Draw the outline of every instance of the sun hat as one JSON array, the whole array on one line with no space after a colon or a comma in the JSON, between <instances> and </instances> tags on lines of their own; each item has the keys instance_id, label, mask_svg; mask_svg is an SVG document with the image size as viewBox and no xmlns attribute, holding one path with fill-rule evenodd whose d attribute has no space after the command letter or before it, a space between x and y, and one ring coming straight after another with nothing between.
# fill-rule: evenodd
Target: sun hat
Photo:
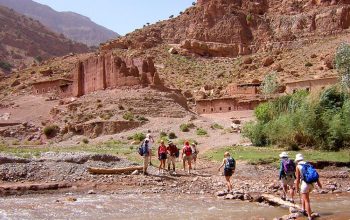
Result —
<instances>
[{"instance_id":1,"label":"sun hat","mask_svg":"<svg viewBox=\"0 0 350 220\"><path fill-rule=\"evenodd\" d=\"M280 158L284 158L289 157L287 152L283 152L280 154L279 155Z\"/></svg>"},{"instance_id":2,"label":"sun hat","mask_svg":"<svg viewBox=\"0 0 350 220\"><path fill-rule=\"evenodd\" d=\"M296 162L301 161L305 160L304 159L303 155L299 153L298 155L297 153L295 160Z\"/></svg>"},{"instance_id":3,"label":"sun hat","mask_svg":"<svg viewBox=\"0 0 350 220\"><path fill-rule=\"evenodd\" d=\"M196 145L194 142L190 144L193 146L197 146Z\"/></svg>"}]
</instances>

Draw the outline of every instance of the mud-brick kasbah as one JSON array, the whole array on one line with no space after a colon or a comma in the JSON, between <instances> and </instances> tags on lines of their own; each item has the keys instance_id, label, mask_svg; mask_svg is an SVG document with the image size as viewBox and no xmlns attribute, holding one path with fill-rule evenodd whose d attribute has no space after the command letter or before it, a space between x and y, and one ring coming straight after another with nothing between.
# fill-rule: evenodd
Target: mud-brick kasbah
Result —
<instances>
[{"instance_id":1,"label":"mud-brick kasbah","mask_svg":"<svg viewBox=\"0 0 350 220\"><path fill-rule=\"evenodd\" d=\"M73 70L73 80L65 79L59 79L37 82L33 83L33 94L42 94L53 93L62 98L75 96L77 97L100 90L118 88L138 86L149 87L156 89L166 89L162 82L151 58L142 59L140 58L122 58L109 53L105 54L92 56L83 61L79 61ZM216 113L243 110L252 110L260 103L266 101L266 98L262 95L260 90L261 82L256 80L250 83L238 84L234 83L227 86L224 97L209 99L202 99L196 100L196 110L198 114ZM337 77L328 77L330 78L310 79L287 82L283 84L279 92L282 94L290 94L300 90L304 90L308 91L321 89L334 84L338 81Z\"/></svg>"},{"instance_id":2,"label":"mud-brick kasbah","mask_svg":"<svg viewBox=\"0 0 350 220\"><path fill-rule=\"evenodd\" d=\"M42 94L53 93L61 97L69 97L73 96L78 97L99 90L136 86L149 86L160 89L164 87L155 68L152 58L143 59L137 58L133 59L129 58L125 59L111 54L105 54L88 57L88 59L78 62L72 72L73 80L61 79L50 80L33 83L33 94Z\"/></svg>"}]
</instances>

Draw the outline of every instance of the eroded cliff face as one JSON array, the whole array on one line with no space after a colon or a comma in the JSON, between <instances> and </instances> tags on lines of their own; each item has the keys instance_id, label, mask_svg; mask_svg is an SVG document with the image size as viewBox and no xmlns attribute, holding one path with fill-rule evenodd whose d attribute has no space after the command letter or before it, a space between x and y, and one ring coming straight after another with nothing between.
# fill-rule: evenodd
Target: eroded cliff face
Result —
<instances>
[{"instance_id":1,"label":"eroded cliff face","mask_svg":"<svg viewBox=\"0 0 350 220\"><path fill-rule=\"evenodd\" d=\"M229 56L234 57L238 55L257 52L263 50L290 48L294 46L293 42L308 41L312 41L313 39L342 32L350 27L350 0L302 0L296 1L284 0L199 0L195 6L190 8L185 11L178 17L149 26L132 33L127 36L108 43L101 47L102 50L109 50L114 48L129 49L147 49L163 43L180 44L187 40L187 42L183 48L193 53L210 56ZM229 54L227 50L235 50Z\"/></svg>"},{"instance_id":2,"label":"eroded cliff face","mask_svg":"<svg viewBox=\"0 0 350 220\"><path fill-rule=\"evenodd\" d=\"M128 86L146 86L151 85L158 86L162 86L162 83L157 72L152 59L150 58L144 59L138 58L134 59L128 58L122 58L111 53L106 53L104 54L94 55L84 60L77 63L75 68L72 73L74 77L73 92L73 96L81 96L92 92L109 88L118 88Z\"/></svg>"}]
</instances>

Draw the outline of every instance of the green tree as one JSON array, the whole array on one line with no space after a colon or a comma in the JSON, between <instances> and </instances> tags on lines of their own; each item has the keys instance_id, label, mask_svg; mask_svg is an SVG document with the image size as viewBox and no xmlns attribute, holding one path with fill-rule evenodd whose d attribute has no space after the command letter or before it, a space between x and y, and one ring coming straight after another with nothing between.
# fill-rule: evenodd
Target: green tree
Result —
<instances>
[{"instance_id":1,"label":"green tree","mask_svg":"<svg viewBox=\"0 0 350 220\"><path fill-rule=\"evenodd\" d=\"M270 96L277 92L279 84L278 83L277 76L276 72L269 72L265 77L262 83L261 88L262 93L267 96Z\"/></svg>"},{"instance_id":2,"label":"green tree","mask_svg":"<svg viewBox=\"0 0 350 220\"><path fill-rule=\"evenodd\" d=\"M341 43L337 49L335 58L336 68L341 78L342 82L342 83L348 90L350 87L350 45L346 43Z\"/></svg>"}]
</instances>

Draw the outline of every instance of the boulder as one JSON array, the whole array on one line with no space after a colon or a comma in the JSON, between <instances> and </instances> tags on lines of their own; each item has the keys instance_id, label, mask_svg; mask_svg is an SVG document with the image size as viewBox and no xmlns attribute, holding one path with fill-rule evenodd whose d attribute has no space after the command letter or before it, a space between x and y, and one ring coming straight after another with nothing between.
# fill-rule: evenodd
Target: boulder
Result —
<instances>
[{"instance_id":1,"label":"boulder","mask_svg":"<svg viewBox=\"0 0 350 220\"><path fill-rule=\"evenodd\" d=\"M246 64L252 64L253 60L251 57L247 57L243 59L243 63Z\"/></svg>"},{"instance_id":2,"label":"boulder","mask_svg":"<svg viewBox=\"0 0 350 220\"><path fill-rule=\"evenodd\" d=\"M323 61L325 66L329 69L333 69L334 67L334 56L328 55L330 56L325 57Z\"/></svg>"},{"instance_id":3,"label":"boulder","mask_svg":"<svg viewBox=\"0 0 350 220\"><path fill-rule=\"evenodd\" d=\"M227 195L227 193L223 191L219 191L215 193L215 195L221 197Z\"/></svg>"},{"instance_id":4,"label":"boulder","mask_svg":"<svg viewBox=\"0 0 350 220\"><path fill-rule=\"evenodd\" d=\"M50 76L54 73L53 72L51 68L46 68L48 69L42 69L38 72L42 75L45 76Z\"/></svg>"},{"instance_id":5,"label":"boulder","mask_svg":"<svg viewBox=\"0 0 350 220\"><path fill-rule=\"evenodd\" d=\"M176 48L172 47L173 48L170 48L168 52L171 54L178 54L178 52Z\"/></svg>"},{"instance_id":6,"label":"boulder","mask_svg":"<svg viewBox=\"0 0 350 220\"><path fill-rule=\"evenodd\" d=\"M284 70L281 66L281 64L278 64L274 66L273 69L274 71L278 72L282 72Z\"/></svg>"},{"instance_id":7,"label":"boulder","mask_svg":"<svg viewBox=\"0 0 350 220\"><path fill-rule=\"evenodd\" d=\"M262 64L264 67L267 67L273 64L274 62L274 61L273 57L269 56L269 57L264 58Z\"/></svg>"},{"instance_id":8,"label":"boulder","mask_svg":"<svg viewBox=\"0 0 350 220\"><path fill-rule=\"evenodd\" d=\"M19 80L17 79L15 80L11 83L11 87L13 87L17 86L21 84Z\"/></svg>"}]
</instances>

